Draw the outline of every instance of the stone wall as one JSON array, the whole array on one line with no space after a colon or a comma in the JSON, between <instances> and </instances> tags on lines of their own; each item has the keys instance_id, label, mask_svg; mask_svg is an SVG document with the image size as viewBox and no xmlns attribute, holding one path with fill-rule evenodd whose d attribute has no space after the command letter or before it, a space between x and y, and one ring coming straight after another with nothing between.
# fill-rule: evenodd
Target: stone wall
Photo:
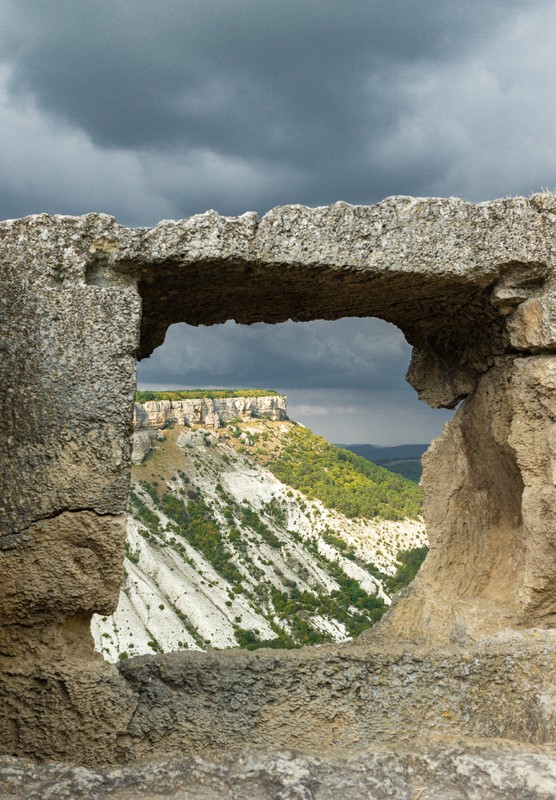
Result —
<instances>
[{"instance_id":1,"label":"stone wall","mask_svg":"<svg viewBox=\"0 0 556 800\"><path fill-rule=\"evenodd\" d=\"M120 676L94 658L89 628L92 613L110 613L116 604L122 573L125 504L129 485L135 357L148 355L163 339L169 323L212 324L230 319L244 323L376 315L399 326L415 350L407 377L428 404L451 407L465 400L425 461L426 522L432 548L421 574L373 633L374 640L466 646L499 630L553 627L555 608L554 486L556 307L556 197L544 194L477 205L458 200L391 198L371 208L340 204L318 209L291 206L275 209L260 220L253 213L226 219L213 212L177 222L164 222L151 230L122 228L109 216L94 214L80 218L39 216L0 223L0 374L0 419L4 465L0 478L0 662L5 713L0 726L0 743L5 752L104 759L109 751L124 760L133 750L127 724L138 698L130 689L133 669ZM298 724L284 682L284 703L292 733ZM98 730L96 745L85 740L92 727ZM222 687L227 679L227 656L222 656Z\"/></svg>"},{"instance_id":2,"label":"stone wall","mask_svg":"<svg viewBox=\"0 0 556 800\"><path fill-rule=\"evenodd\" d=\"M474 738L495 737L540 744L556 740L556 635L541 636L537 633L505 635L484 640L470 647L403 647L370 642L308 648L298 651L238 651L141 656L123 663L119 669L137 698L137 706L128 730L137 759L167 752L217 752L256 748L300 749L304 751L355 750L374 744L399 744L441 735L466 735Z\"/></svg>"},{"instance_id":3,"label":"stone wall","mask_svg":"<svg viewBox=\"0 0 556 800\"><path fill-rule=\"evenodd\" d=\"M469 646L434 646L396 645L370 641L308 648L298 651L246 651L182 652L157 656L140 656L120 663L119 668L98 662L35 663L7 662L0 686L0 740L5 753L48 760L70 760L84 764L142 762L172 753L216 755L251 750L276 751L286 749L312 753L353 752L386 744L398 747L441 737L464 736L474 739L492 738L539 745L556 741L556 638L554 633L532 632L496 635Z\"/></svg>"}]
</instances>

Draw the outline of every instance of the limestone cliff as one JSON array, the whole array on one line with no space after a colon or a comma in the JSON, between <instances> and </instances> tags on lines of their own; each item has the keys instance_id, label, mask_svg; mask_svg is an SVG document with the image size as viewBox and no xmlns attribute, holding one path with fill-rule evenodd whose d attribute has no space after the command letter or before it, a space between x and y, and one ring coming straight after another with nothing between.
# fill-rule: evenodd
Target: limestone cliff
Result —
<instances>
[{"instance_id":1,"label":"limestone cliff","mask_svg":"<svg viewBox=\"0 0 556 800\"><path fill-rule=\"evenodd\" d=\"M134 424L136 429L149 428L161 428L171 421L176 421L181 425L200 424L216 428L221 427L223 423L237 419L265 418L273 420L282 420L287 418L287 400L285 396L268 394L267 396L218 398L204 398L181 400L148 401L144 403L136 403L134 407Z\"/></svg>"},{"instance_id":2,"label":"limestone cliff","mask_svg":"<svg viewBox=\"0 0 556 800\"><path fill-rule=\"evenodd\" d=\"M217 429L234 419L243 420L262 418L272 420L287 420L287 398L282 395L271 394L257 397L239 396L224 398L198 398L178 400L157 400L134 404L134 431L132 443L132 463L139 464L151 448L152 439L157 436L157 431L172 423L177 423L181 426L202 425Z\"/></svg>"}]
</instances>

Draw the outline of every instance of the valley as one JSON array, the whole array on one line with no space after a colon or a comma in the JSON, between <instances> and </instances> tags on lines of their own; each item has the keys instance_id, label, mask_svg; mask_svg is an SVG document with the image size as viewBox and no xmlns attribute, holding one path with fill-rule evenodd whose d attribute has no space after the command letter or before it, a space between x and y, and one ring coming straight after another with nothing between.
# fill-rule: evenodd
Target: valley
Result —
<instances>
[{"instance_id":1,"label":"valley","mask_svg":"<svg viewBox=\"0 0 556 800\"><path fill-rule=\"evenodd\" d=\"M185 649L201 650L240 647L292 647L344 640L358 635L377 621L388 607L392 593L412 577L425 554L427 541L420 513L421 491L416 485L328 442L286 417L286 398L260 393L251 397L179 398L136 404L136 427L125 563L126 574L116 614L108 617L95 616L92 628L97 650L110 662L136 655Z\"/></svg>"},{"instance_id":2,"label":"valley","mask_svg":"<svg viewBox=\"0 0 556 800\"><path fill-rule=\"evenodd\" d=\"M388 446L379 446L360 444L339 444L338 446L348 450L409 479L416 483L420 481L422 474L421 459L430 444L416 444Z\"/></svg>"}]
</instances>

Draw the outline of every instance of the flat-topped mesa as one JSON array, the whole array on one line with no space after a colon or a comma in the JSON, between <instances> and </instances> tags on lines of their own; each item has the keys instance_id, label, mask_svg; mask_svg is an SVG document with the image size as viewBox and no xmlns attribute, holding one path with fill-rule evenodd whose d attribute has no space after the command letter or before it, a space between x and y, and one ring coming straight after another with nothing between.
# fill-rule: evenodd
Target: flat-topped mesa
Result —
<instances>
[{"instance_id":1,"label":"flat-topped mesa","mask_svg":"<svg viewBox=\"0 0 556 800\"><path fill-rule=\"evenodd\" d=\"M134 404L134 424L135 430L147 428L161 428L173 421L181 425L201 424L209 427L218 428L234 419L265 418L272 420L287 420L287 397L273 394L253 397L239 396L224 398L203 397L179 400L155 400Z\"/></svg>"},{"instance_id":2,"label":"flat-topped mesa","mask_svg":"<svg viewBox=\"0 0 556 800\"><path fill-rule=\"evenodd\" d=\"M221 397L204 397L176 400L153 400L134 404L134 428L131 459L134 464L140 463L151 450L152 441L157 431L174 422L182 426L199 425L217 429L237 418L242 420L264 418L272 420L287 420L287 397L273 393L268 395Z\"/></svg>"},{"instance_id":3,"label":"flat-topped mesa","mask_svg":"<svg viewBox=\"0 0 556 800\"><path fill-rule=\"evenodd\" d=\"M78 652L83 662L94 658L89 628L92 613L110 614L115 609L123 576L125 513L131 469L136 357L145 357L163 342L168 325L176 322L210 325L232 319L240 323L375 316L396 324L414 349L408 379L429 405L452 407L466 398L426 458L423 478L427 532L432 550L415 582L392 608L380 628L392 638L464 642L500 629L556 625L556 196L547 193L477 204L456 199L392 197L372 207L341 204L315 209L292 205L270 210L260 221L255 214L220 218L214 211L179 221L163 221L153 229L126 229L111 217L94 213L81 218L41 215L0 223L0 425L2 429L3 469L0 471L0 652L11 656L3 675L14 675L15 665L29 676L29 689L6 678L0 745L8 753L50 752L50 725L59 725L61 747L89 748L94 726L99 758L113 759L115 727L107 712L121 689L88 678L89 693L75 688L56 694L56 680L42 683L33 677L34 665L47 661L54 676ZM67 735L65 713L82 718L71 698L86 698L88 722L78 738ZM47 682L51 705L42 703Z\"/></svg>"}]
</instances>

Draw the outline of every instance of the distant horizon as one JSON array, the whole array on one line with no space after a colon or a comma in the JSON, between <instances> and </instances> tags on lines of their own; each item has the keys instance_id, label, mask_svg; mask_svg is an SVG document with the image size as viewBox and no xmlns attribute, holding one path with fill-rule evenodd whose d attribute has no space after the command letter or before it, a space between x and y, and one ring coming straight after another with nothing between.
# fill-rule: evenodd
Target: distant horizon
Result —
<instances>
[{"instance_id":1,"label":"distant horizon","mask_svg":"<svg viewBox=\"0 0 556 800\"><path fill-rule=\"evenodd\" d=\"M441 433L441 429L448 415L453 415L451 411L431 409L419 400L416 406L425 419L434 419L438 414L438 423L429 431L420 430L414 435L403 436L403 432L408 426L397 426L398 437L390 426L385 424L380 426L380 432L372 428L373 414L377 414L376 406L360 411L357 405L341 407L334 405L327 407L324 403L331 393L330 389L308 389L262 388L254 385L249 387L226 386L211 384L201 386L183 384L178 381L170 383L154 383L138 380L137 391L167 392L194 391L262 391L279 396L286 396L288 403L288 415L292 420L305 426L331 443L341 446L350 446L369 445L380 449L408 445L430 445L431 441ZM358 427L366 422L371 425L367 434ZM338 423L343 419L346 424L342 426ZM350 394L351 389L345 389L346 394ZM335 392L343 392L336 388Z\"/></svg>"},{"instance_id":2,"label":"distant horizon","mask_svg":"<svg viewBox=\"0 0 556 800\"><path fill-rule=\"evenodd\" d=\"M373 443L365 442L330 442L336 446L345 448L350 447L358 447L363 446L372 447L378 449L388 449L409 446L413 446L417 447L422 446L430 446L431 442L425 441L420 442L406 442L393 444L377 445Z\"/></svg>"}]
</instances>

